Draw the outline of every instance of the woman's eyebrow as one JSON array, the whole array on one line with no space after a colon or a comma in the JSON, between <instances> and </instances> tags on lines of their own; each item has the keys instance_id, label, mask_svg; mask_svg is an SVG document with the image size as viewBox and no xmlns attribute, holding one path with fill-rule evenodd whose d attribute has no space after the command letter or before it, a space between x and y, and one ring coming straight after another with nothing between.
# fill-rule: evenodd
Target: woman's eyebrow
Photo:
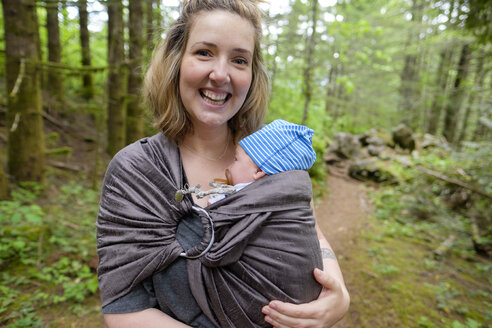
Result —
<instances>
[{"instance_id":1,"label":"woman's eyebrow","mask_svg":"<svg viewBox=\"0 0 492 328\"><path fill-rule=\"evenodd\" d=\"M202 45L212 47L217 47L217 45L213 43L205 41L197 41L199 42L195 42L191 47L193 48L197 46L201 46Z\"/></svg>"},{"instance_id":2,"label":"woman's eyebrow","mask_svg":"<svg viewBox=\"0 0 492 328\"><path fill-rule=\"evenodd\" d=\"M198 41L191 46L191 48L194 48L201 45L211 47L217 48L218 46L214 43L206 41ZM234 48L233 51L249 55L250 56L252 56L251 50L250 52L249 50L242 48Z\"/></svg>"},{"instance_id":3,"label":"woman's eyebrow","mask_svg":"<svg viewBox=\"0 0 492 328\"><path fill-rule=\"evenodd\" d=\"M245 54L251 56L252 56L252 55L251 51L247 50L248 49L238 48L234 48L233 51Z\"/></svg>"}]
</instances>

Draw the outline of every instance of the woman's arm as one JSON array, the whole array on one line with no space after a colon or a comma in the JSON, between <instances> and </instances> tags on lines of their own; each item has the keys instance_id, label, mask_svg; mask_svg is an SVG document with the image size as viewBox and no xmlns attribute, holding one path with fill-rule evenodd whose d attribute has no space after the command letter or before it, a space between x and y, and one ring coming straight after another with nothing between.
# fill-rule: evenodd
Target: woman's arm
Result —
<instances>
[{"instance_id":1,"label":"woman's arm","mask_svg":"<svg viewBox=\"0 0 492 328\"><path fill-rule=\"evenodd\" d=\"M342 318L348 310L350 302L350 297L345 285L342 274L334 253L331 248L325 237L317 225L316 228L322 252L323 264L323 271L315 268L314 273L315 279L324 287L317 300L308 303L296 305L275 300L271 302L267 306L263 307L262 312L266 315L265 320L277 328L300 327L330 327Z\"/></svg>"},{"instance_id":2,"label":"woman's arm","mask_svg":"<svg viewBox=\"0 0 492 328\"><path fill-rule=\"evenodd\" d=\"M129 313L117 314L105 314L104 317L105 322L108 328L179 328L187 328L191 327L175 320L161 311L152 308L141 311Z\"/></svg>"}]
</instances>

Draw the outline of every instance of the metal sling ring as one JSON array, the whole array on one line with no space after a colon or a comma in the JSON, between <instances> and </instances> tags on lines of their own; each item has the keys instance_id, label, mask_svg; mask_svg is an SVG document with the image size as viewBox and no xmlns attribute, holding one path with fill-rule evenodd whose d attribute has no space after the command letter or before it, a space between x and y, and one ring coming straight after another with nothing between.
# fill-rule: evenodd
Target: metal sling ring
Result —
<instances>
[{"instance_id":1,"label":"metal sling ring","mask_svg":"<svg viewBox=\"0 0 492 328\"><path fill-rule=\"evenodd\" d=\"M195 259L200 257L206 254L211 248L214 242L214 225L212 220L207 211L200 207L194 206L192 206L192 209L198 212L203 212L206 216L208 218L211 230L211 236L210 241L208 245L199 255L191 256L187 255L187 253L185 252L180 253L180 256L189 259Z\"/></svg>"}]
</instances>

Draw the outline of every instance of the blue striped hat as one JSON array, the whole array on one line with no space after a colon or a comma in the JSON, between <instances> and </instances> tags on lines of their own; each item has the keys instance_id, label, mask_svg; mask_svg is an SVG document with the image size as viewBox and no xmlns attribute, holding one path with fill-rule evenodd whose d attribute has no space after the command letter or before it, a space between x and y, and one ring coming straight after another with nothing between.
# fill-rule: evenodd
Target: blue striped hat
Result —
<instances>
[{"instance_id":1,"label":"blue striped hat","mask_svg":"<svg viewBox=\"0 0 492 328\"><path fill-rule=\"evenodd\" d=\"M262 170L269 175L292 170L307 170L313 165L316 159L316 154L312 147L312 136L315 134L313 130L304 126L291 123L278 119L265 126L260 130L240 140L239 144L258 166Z\"/></svg>"}]
</instances>

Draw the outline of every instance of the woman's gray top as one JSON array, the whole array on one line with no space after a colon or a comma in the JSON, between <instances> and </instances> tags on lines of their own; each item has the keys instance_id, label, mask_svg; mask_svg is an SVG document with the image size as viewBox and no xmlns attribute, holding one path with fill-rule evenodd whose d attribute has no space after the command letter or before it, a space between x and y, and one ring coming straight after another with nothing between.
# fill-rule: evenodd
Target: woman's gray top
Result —
<instances>
[{"instance_id":1,"label":"woman's gray top","mask_svg":"<svg viewBox=\"0 0 492 328\"><path fill-rule=\"evenodd\" d=\"M214 222L215 241L209 252L197 259L187 261L188 277L192 293L201 309L214 324L221 327L268 327L260 308L275 299L296 303L305 303L317 298L322 287L314 280L312 272L315 267L322 268L321 254L310 203L312 194L309 176L306 171L290 171L265 177L205 209ZM160 133L152 137L143 139L126 147L115 156L108 167L104 182L97 224L97 239L99 260L98 275L103 306L123 296L152 274L168 267L184 250L176 238L176 231L179 220L193 212L193 201L188 194L180 204L174 198L176 191L183 188L186 180L178 149L175 144ZM198 255L207 247L213 232L206 216L200 213L205 228L202 242L192 249L187 251L187 255Z\"/></svg>"}]
</instances>

